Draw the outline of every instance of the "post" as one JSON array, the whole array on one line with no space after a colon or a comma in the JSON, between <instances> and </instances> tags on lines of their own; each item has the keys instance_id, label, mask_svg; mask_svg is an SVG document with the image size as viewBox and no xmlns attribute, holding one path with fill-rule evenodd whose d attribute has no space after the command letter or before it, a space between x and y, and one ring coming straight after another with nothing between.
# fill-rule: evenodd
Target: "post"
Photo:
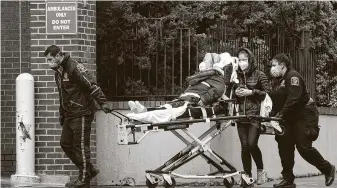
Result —
<instances>
[{"instance_id":1,"label":"post","mask_svg":"<svg viewBox=\"0 0 337 188\"><path fill-rule=\"evenodd\" d=\"M35 115L34 104L34 79L32 75L27 73L23 73L18 76L16 80L16 174L11 176L11 183L17 185L30 185L35 183L39 183L40 179L35 173L35 120L34 113Z\"/></svg>"},{"instance_id":2,"label":"post","mask_svg":"<svg viewBox=\"0 0 337 188\"><path fill-rule=\"evenodd\" d=\"M309 93L312 98L315 99L315 95L316 88L315 79L311 79L316 77L315 72L315 71L310 69L312 68L315 63L310 57L309 59L310 51L310 43L309 45L310 39L310 31L304 30L306 31L302 31L301 36L301 41L298 56L299 54L299 60L297 68L298 69L297 71L301 74L305 81Z\"/></svg>"}]
</instances>

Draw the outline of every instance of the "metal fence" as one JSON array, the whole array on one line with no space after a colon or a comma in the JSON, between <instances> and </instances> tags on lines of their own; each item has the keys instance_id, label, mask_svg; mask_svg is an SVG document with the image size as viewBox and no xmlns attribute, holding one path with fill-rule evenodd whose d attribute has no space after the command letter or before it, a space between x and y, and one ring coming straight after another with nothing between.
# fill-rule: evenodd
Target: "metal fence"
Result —
<instances>
[{"instance_id":1,"label":"metal fence","mask_svg":"<svg viewBox=\"0 0 337 188\"><path fill-rule=\"evenodd\" d=\"M269 74L270 61L272 57L279 53L289 53L293 59L293 67L301 73L306 81L310 92L313 97L315 96L315 88L316 62L317 57L316 52L308 46L309 36L309 32L303 32L301 37L288 36L280 27L266 34L248 27L246 31L235 33L229 31L227 23L223 21L219 23L217 28L207 30L206 34L195 34L193 28L179 28L168 38L163 37L161 28L154 30L152 42L145 38L138 37L119 42L115 42L108 36L97 42L98 52L97 63L98 81L104 91L110 100L127 100L131 99L144 100L169 100L181 93L186 86L184 81L186 77L196 72L200 63L207 52L218 53L228 52L232 55L236 55L237 50L242 47L247 47L252 50L257 61L258 68L263 71Z\"/></svg>"}]
</instances>

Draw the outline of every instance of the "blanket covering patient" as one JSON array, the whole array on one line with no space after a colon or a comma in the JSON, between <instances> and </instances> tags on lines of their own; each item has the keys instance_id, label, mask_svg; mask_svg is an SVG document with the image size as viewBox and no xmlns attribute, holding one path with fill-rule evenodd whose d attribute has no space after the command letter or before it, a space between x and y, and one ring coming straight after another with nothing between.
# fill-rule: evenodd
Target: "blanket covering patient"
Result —
<instances>
[{"instance_id":1,"label":"blanket covering patient","mask_svg":"<svg viewBox=\"0 0 337 188\"><path fill-rule=\"evenodd\" d=\"M229 93L226 90L226 85L228 85L235 80L234 67L235 69L236 59L226 52L221 54L211 53L206 53L204 59L199 65L199 71L193 75L186 78L186 81L189 85L183 93L176 99L158 107L152 108L147 108L137 101L129 101L128 105L133 113L125 114L129 118L143 122L152 123L157 123L170 121L182 116L186 112L188 105L205 107L210 106L217 102L221 98L228 98ZM219 105L217 105L213 110L217 111L226 110Z\"/></svg>"}]
</instances>

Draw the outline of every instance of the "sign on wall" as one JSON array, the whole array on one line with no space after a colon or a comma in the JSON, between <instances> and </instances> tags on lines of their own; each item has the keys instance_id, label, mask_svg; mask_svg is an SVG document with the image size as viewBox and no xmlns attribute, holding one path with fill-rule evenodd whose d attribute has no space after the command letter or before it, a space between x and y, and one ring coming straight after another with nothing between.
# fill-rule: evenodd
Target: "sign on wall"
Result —
<instances>
[{"instance_id":1,"label":"sign on wall","mask_svg":"<svg viewBox=\"0 0 337 188\"><path fill-rule=\"evenodd\" d=\"M77 3L75 2L47 2L46 5L46 30L47 34L77 34Z\"/></svg>"}]
</instances>

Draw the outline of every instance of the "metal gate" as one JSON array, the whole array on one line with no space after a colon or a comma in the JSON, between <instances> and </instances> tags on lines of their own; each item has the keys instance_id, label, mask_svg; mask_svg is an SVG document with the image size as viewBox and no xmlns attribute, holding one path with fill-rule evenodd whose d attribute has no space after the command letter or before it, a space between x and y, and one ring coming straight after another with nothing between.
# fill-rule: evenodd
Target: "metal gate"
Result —
<instances>
[{"instance_id":1,"label":"metal gate","mask_svg":"<svg viewBox=\"0 0 337 188\"><path fill-rule=\"evenodd\" d=\"M226 20L219 21L216 28L208 29L206 33L200 34L195 34L193 28L177 28L175 32L168 38L163 37L163 28L157 27L152 33L155 39L149 42L147 38L137 37L143 32L141 28L133 28L136 37L118 42L114 42L107 36L97 42L98 53L97 60L97 65L98 81L104 91L110 100L119 101L123 101L131 99L144 100L170 100L181 92L186 86L184 81L186 77L196 72L206 52L217 53L229 52L234 57L238 49L242 47L247 47L253 52L257 61L258 69L264 71L268 74L270 66L270 61L272 57L279 53L289 53L292 58L293 62L292 66L304 77L311 96L315 98L315 84L316 66L316 53L309 45L310 31L303 31L300 37L288 36L284 30L279 27L268 33L263 33L253 28L247 28L245 32L236 33L230 32L229 25Z\"/></svg>"}]
</instances>

